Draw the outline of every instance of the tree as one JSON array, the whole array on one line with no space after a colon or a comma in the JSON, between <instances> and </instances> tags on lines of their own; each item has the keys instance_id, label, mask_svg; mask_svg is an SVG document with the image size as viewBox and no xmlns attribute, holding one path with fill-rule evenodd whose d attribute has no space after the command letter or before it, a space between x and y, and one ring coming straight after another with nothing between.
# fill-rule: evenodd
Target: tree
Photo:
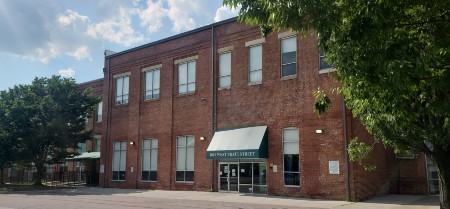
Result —
<instances>
[{"instance_id":1,"label":"tree","mask_svg":"<svg viewBox=\"0 0 450 209\"><path fill-rule=\"evenodd\" d=\"M50 164L66 158L73 154L69 148L77 149L77 144L84 142L91 138L91 132L85 131L86 119L100 100L88 89L83 92L79 91L74 79L62 78L58 76L54 76L50 78L35 78L30 85L17 85L9 90L0 92L0 111L7 120L1 122L0 129L8 140L16 143L16 162L33 162L37 170L37 176L35 180L35 184L41 184L44 172L44 166L46 163ZM1 129L3 127L11 127L7 129Z\"/></svg>"},{"instance_id":2,"label":"tree","mask_svg":"<svg viewBox=\"0 0 450 209\"><path fill-rule=\"evenodd\" d=\"M432 158L438 167L441 208L450 209L450 162L450 32L450 2L446 0L429 1L425 0L398 1L380 0L352 1L313 0L315 1L293 0L224 0L224 4L234 7L241 7L239 19L248 23L260 25L264 34L277 30L289 30L303 32L313 29L317 33L320 49L326 52L327 59L338 69L337 78L342 84L341 91L345 98L347 106L352 110L354 116L358 117L376 139L395 149L422 152ZM327 105L318 106L326 109Z\"/></svg>"}]
</instances>

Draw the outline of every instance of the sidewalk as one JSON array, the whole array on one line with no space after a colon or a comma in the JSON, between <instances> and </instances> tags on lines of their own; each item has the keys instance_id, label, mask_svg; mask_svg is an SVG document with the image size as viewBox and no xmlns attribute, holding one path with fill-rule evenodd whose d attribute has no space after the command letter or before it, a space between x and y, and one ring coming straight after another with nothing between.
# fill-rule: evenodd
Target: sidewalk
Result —
<instances>
[{"instance_id":1,"label":"sidewalk","mask_svg":"<svg viewBox=\"0 0 450 209\"><path fill-rule=\"evenodd\" d=\"M86 192L99 195L112 195L136 197L145 197L162 199L183 200L224 202L266 205L288 206L310 208L321 208L326 209L330 208L343 209L361 209L359 208L375 209L439 209L439 198L435 196L394 195L387 195L376 197L370 200L356 203L352 202L329 200L283 197L278 196L256 195L250 195L238 193L201 192L193 191L174 191L152 190L119 189L107 188L80 188L80 192Z\"/></svg>"}]
</instances>

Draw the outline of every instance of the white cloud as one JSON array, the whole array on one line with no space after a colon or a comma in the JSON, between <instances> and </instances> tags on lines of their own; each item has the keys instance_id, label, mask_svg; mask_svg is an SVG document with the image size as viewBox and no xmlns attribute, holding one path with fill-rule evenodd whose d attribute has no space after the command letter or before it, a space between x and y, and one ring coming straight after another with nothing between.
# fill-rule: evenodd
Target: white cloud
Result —
<instances>
[{"instance_id":1,"label":"white cloud","mask_svg":"<svg viewBox=\"0 0 450 209\"><path fill-rule=\"evenodd\" d=\"M80 60L85 59L89 57L89 51L87 46L82 46L78 48L71 52L68 52L67 54L72 57L77 58L75 59Z\"/></svg>"},{"instance_id":2,"label":"white cloud","mask_svg":"<svg viewBox=\"0 0 450 209\"><path fill-rule=\"evenodd\" d=\"M70 68L66 69L62 69L58 71L58 74L64 77L73 77L75 75L75 71Z\"/></svg>"},{"instance_id":3,"label":"white cloud","mask_svg":"<svg viewBox=\"0 0 450 209\"><path fill-rule=\"evenodd\" d=\"M217 22L237 16L240 10L240 7L233 9L229 8L231 7L222 6L216 10L216 13L214 19Z\"/></svg>"},{"instance_id":4,"label":"white cloud","mask_svg":"<svg viewBox=\"0 0 450 209\"><path fill-rule=\"evenodd\" d=\"M147 8L144 9L139 12L139 17L141 21L141 26L146 28L149 34L157 32L163 25L163 19L168 15L166 15L168 11L167 9L163 8L162 1L160 0L156 2L151 1L153 0L148 0L147 3Z\"/></svg>"},{"instance_id":5,"label":"white cloud","mask_svg":"<svg viewBox=\"0 0 450 209\"><path fill-rule=\"evenodd\" d=\"M76 12L69 10L67 10L66 13L68 15L60 15L57 20L61 26L66 26L75 22L76 21L87 22L91 21L89 19L89 17L81 15Z\"/></svg>"},{"instance_id":6,"label":"white cloud","mask_svg":"<svg viewBox=\"0 0 450 209\"><path fill-rule=\"evenodd\" d=\"M88 29L86 33L92 37L97 38L101 38L109 41L115 43L127 46L138 43L144 41L144 36L138 32L134 30L131 19L133 15L137 15L140 10L121 7L119 9L119 14L111 19L93 25L89 25Z\"/></svg>"},{"instance_id":7,"label":"white cloud","mask_svg":"<svg viewBox=\"0 0 450 209\"><path fill-rule=\"evenodd\" d=\"M158 1L151 0L147 0L147 7L141 10L139 16L141 21L141 25L147 29L150 34L156 32L163 26L163 22L164 18L169 18L173 25L172 27L172 31L179 32L193 29L197 27L197 22L194 20L200 16L207 16L209 11L208 4L207 0L156 0Z\"/></svg>"}]
</instances>

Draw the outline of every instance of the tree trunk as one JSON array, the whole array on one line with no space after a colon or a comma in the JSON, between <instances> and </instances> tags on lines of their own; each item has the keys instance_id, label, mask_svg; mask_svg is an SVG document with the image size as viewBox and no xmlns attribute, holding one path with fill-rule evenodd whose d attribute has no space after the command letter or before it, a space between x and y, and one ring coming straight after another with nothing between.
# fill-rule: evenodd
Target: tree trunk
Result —
<instances>
[{"instance_id":1,"label":"tree trunk","mask_svg":"<svg viewBox=\"0 0 450 209\"><path fill-rule=\"evenodd\" d=\"M39 162L35 164L36 168L36 176L34 185L42 185L42 180L44 176L44 164L43 162Z\"/></svg>"},{"instance_id":2,"label":"tree trunk","mask_svg":"<svg viewBox=\"0 0 450 209\"><path fill-rule=\"evenodd\" d=\"M449 161L450 157L450 151L446 150L441 149L443 148L438 148L434 150L434 152L433 159L437 166L438 170L439 183L440 197L440 208L443 209L450 209L450 194L448 190L450 189L450 165Z\"/></svg>"}]
</instances>

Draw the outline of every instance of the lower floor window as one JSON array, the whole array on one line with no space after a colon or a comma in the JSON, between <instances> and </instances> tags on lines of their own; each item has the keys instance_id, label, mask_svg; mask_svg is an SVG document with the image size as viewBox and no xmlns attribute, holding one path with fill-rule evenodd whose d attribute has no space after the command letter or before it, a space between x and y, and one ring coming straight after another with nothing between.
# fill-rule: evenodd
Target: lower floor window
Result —
<instances>
[{"instance_id":1,"label":"lower floor window","mask_svg":"<svg viewBox=\"0 0 450 209\"><path fill-rule=\"evenodd\" d=\"M141 175L142 181L156 181L157 179L157 167L158 145L158 140L156 139L144 139L143 141L142 154L142 171Z\"/></svg>"},{"instance_id":2,"label":"lower floor window","mask_svg":"<svg viewBox=\"0 0 450 209\"><path fill-rule=\"evenodd\" d=\"M112 176L112 180L125 180L126 170L126 147L127 143L122 141L123 142L114 142L113 159L113 164L112 169L113 171Z\"/></svg>"},{"instance_id":3,"label":"lower floor window","mask_svg":"<svg viewBox=\"0 0 450 209\"><path fill-rule=\"evenodd\" d=\"M195 140L194 136L180 136L178 137L177 138L177 148L176 175L176 181L183 181L190 182L194 181L194 144Z\"/></svg>"},{"instance_id":4,"label":"lower floor window","mask_svg":"<svg viewBox=\"0 0 450 209\"><path fill-rule=\"evenodd\" d=\"M288 186L300 186L300 169L299 148L300 150L299 143L299 130L295 126L290 128L284 128L282 133L283 137L283 156L284 178L284 184Z\"/></svg>"}]
</instances>

